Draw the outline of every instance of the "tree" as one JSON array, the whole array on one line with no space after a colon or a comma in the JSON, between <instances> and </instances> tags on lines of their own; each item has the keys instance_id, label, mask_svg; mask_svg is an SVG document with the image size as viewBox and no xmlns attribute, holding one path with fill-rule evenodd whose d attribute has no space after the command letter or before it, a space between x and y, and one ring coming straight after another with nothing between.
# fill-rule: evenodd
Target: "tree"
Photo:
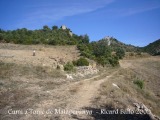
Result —
<instances>
[{"instance_id":1,"label":"tree","mask_svg":"<svg viewBox=\"0 0 160 120\"><path fill-rule=\"evenodd\" d=\"M110 47L109 47L104 44L98 43L94 45L93 52L96 57L105 56L106 57L110 57L111 55L111 51Z\"/></svg>"},{"instance_id":2,"label":"tree","mask_svg":"<svg viewBox=\"0 0 160 120\"><path fill-rule=\"evenodd\" d=\"M85 35L80 35L79 37L81 45L83 43L84 44L88 44L89 42L89 37L86 33Z\"/></svg>"},{"instance_id":3,"label":"tree","mask_svg":"<svg viewBox=\"0 0 160 120\"><path fill-rule=\"evenodd\" d=\"M43 27L43 31L46 32L52 30L46 25L44 26Z\"/></svg>"},{"instance_id":4,"label":"tree","mask_svg":"<svg viewBox=\"0 0 160 120\"><path fill-rule=\"evenodd\" d=\"M4 38L3 34L1 32L0 34L0 40L3 40Z\"/></svg>"},{"instance_id":5,"label":"tree","mask_svg":"<svg viewBox=\"0 0 160 120\"><path fill-rule=\"evenodd\" d=\"M56 25L52 26L52 30L57 30L58 28L58 26L54 26Z\"/></svg>"},{"instance_id":6,"label":"tree","mask_svg":"<svg viewBox=\"0 0 160 120\"><path fill-rule=\"evenodd\" d=\"M4 40L5 36L4 38L5 34L5 31L1 29L0 30L0 40Z\"/></svg>"}]
</instances>

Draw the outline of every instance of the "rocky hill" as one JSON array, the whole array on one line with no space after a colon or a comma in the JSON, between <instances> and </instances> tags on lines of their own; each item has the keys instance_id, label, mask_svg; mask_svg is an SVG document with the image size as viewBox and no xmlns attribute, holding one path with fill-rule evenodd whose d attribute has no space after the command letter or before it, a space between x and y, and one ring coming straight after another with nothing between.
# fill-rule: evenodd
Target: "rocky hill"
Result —
<instances>
[{"instance_id":1,"label":"rocky hill","mask_svg":"<svg viewBox=\"0 0 160 120\"><path fill-rule=\"evenodd\" d=\"M109 46L114 50L116 50L118 48L122 48L127 52L137 52L138 51L138 47L134 47L136 46L126 44L120 41L115 38L111 37L107 36L109 37L106 37L98 41L98 42Z\"/></svg>"}]
</instances>

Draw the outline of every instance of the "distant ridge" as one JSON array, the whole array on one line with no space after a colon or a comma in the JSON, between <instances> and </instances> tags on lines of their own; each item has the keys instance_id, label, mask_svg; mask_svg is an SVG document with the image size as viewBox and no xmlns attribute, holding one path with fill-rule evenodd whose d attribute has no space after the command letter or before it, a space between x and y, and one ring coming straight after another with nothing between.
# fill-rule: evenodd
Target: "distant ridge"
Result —
<instances>
[{"instance_id":1,"label":"distant ridge","mask_svg":"<svg viewBox=\"0 0 160 120\"><path fill-rule=\"evenodd\" d=\"M142 48L144 52L146 52L152 55L160 55L160 39L157 40Z\"/></svg>"}]
</instances>

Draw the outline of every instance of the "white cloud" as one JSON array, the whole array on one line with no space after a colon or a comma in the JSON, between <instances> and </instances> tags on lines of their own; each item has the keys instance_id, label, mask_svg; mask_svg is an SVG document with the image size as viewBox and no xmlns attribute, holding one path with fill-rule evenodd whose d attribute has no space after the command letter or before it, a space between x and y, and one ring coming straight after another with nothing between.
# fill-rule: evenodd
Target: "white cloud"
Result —
<instances>
[{"instance_id":1,"label":"white cloud","mask_svg":"<svg viewBox=\"0 0 160 120\"><path fill-rule=\"evenodd\" d=\"M17 24L17 27L26 27L30 28L35 25L38 24L39 24L43 25L52 22L56 22L54 21L60 20L68 16L73 16L79 14L91 12L96 10L100 8L102 8L109 4L113 2L114 0L79 0L74 1L74 0L69 1L71 2L67 1L66 5L64 2L63 4L60 2L56 4L48 4L48 3L44 5L44 4L35 5L27 6L29 10L29 8L33 9L33 12L31 12L27 13L24 17L20 22L20 24Z\"/></svg>"}]
</instances>

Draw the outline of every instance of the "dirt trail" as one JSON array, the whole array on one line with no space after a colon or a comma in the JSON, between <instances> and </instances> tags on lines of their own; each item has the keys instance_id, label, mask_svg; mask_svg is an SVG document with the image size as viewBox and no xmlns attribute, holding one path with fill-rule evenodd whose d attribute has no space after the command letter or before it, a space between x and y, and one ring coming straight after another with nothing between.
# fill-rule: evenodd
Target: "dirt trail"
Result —
<instances>
[{"instance_id":1,"label":"dirt trail","mask_svg":"<svg viewBox=\"0 0 160 120\"><path fill-rule=\"evenodd\" d=\"M104 78L99 78L98 80L94 80L99 77L97 76L93 78L89 79L88 79L75 83L71 85L70 86L70 90L73 91L71 90L75 91L75 95L73 95L67 107L67 108L72 109L70 108L78 109L82 109L82 108L91 106L91 103L93 99L97 96L99 91L97 90L99 89L101 84L105 81L109 79L108 78L112 77L117 71L116 71L114 72L108 76L102 77Z\"/></svg>"},{"instance_id":2,"label":"dirt trail","mask_svg":"<svg viewBox=\"0 0 160 120\"><path fill-rule=\"evenodd\" d=\"M75 93L77 94L71 98L73 99L69 102L72 103L67 107L71 108L78 109L85 107L90 106L90 103L93 97L98 93L98 89L101 83L104 82L105 79L100 79L102 80L94 81L85 81L78 84L77 87L79 86L81 87L77 88L79 90Z\"/></svg>"}]
</instances>

